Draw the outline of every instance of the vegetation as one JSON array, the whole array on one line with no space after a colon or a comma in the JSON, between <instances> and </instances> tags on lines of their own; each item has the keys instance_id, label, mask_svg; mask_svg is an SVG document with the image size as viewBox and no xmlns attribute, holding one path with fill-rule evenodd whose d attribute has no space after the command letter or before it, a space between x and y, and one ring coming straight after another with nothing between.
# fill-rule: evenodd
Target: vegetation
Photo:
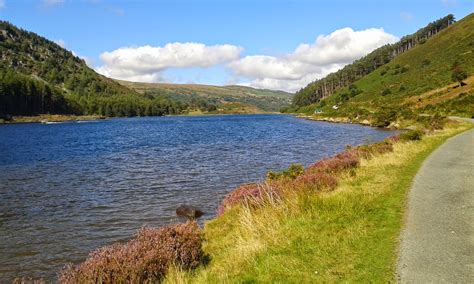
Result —
<instances>
[{"instance_id":1,"label":"vegetation","mask_svg":"<svg viewBox=\"0 0 474 284\"><path fill-rule=\"evenodd\" d=\"M141 83L122 81L117 82L132 89L142 94L151 95L160 95L174 101L178 101L189 106L190 109L198 110L202 113L243 113L248 112L252 113L259 112L277 112L282 108L291 104L292 94L281 91L263 90L240 86L214 86L191 84L175 84L153 83ZM245 109L239 111L237 107L229 111L229 107L237 106L239 105L244 106Z\"/></svg>"},{"instance_id":2,"label":"vegetation","mask_svg":"<svg viewBox=\"0 0 474 284\"><path fill-rule=\"evenodd\" d=\"M445 130L433 132L422 140L405 141L395 137L371 146L350 147L345 152L309 167L304 174L293 180L285 180L276 185L267 182L259 185L261 192L273 192L277 187L281 195L263 194L256 200L251 194L230 205L226 196L223 203L229 205L218 218L207 223L204 231L205 239L203 250L210 255L210 263L193 271L182 271L170 270L164 283L218 283L299 282L303 279L310 283L343 282L365 282L386 283L395 281L396 250L402 221L406 194L413 178L424 159L438 146L448 138L470 127L466 124L450 124ZM338 186L334 188L333 181L311 175L328 173L337 180ZM317 187L318 182L325 185Z\"/></svg>"},{"instance_id":3,"label":"vegetation","mask_svg":"<svg viewBox=\"0 0 474 284\"><path fill-rule=\"evenodd\" d=\"M69 265L61 273L59 279L61 283L153 283L161 281L171 264L184 269L190 269L195 268L203 261L204 257L201 247L202 238L199 226L194 222L188 221L187 223L159 228L142 228L137 234L136 238L125 243L118 243L101 248L91 253L86 261L76 266Z\"/></svg>"},{"instance_id":4,"label":"vegetation","mask_svg":"<svg viewBox=\"0 0 474 284\"><path fill-rule=\"evenodd\" d=\"M320 110L320 114L315 114L315 118L344 118L353 122L360 122L367 120L373 125L385 127L397 124L401 126L416 125L420 123L419 115L453 115L471 117L474 113L473 95L474 91L474 59L472 55L474 44L474 14L470 14L458 22L449 26L428 39L422 44L416 45L405 52L398 55L388 63L352 83L353 87L344 87L337 90L331 95L314 104L299 108L297 111L313 115L316 110ZM351 90L357 89L357 95L351 95ZM452 84L453 78L459 84ZM336 105L337 109L332 108Z\"/></svg>"},{"instance_id":5,"label":"vegetation","mask_svg":"<svg viewBox=\"0 0 474 284\"><path fill-rule=\"evenodd\" d=\"M232 86L223 87L163 84L150 85L137 83L122 82L118 83L99 74L87 66L83 60L53 42L34 33L23 30L5 21L0 21L0 119L7 120L14 116L32 116L42 114L98 115L110 117L149 116L157 116L169 114L182 114L195 111L202 113L253 113L269 111L277 111L283 106L290 105L291 94L277 91L259 90L246 87Z\"/></svg>"},{"instance_id":6,"label":"vegetation","mask_svg":"<svg viewBox=\"0 0 474 284\"><path fill-rule=\"evenodd\" d=\"M386 45L379 48L370 53L366 56L346 66L340 70L312 83L298 91L293 98L293 105L297 108L315 103L322 99L331 95L340 89L348 86L372 72L381 66L385 65L397 56L409 50L417 45L426 43L428 39L437 34L444 29L450 26L454 23L454 16L451 14L429 24L415 33L404 37L397 43L390 45ZM403 67L395 70L396 74L408 71L408 65L403 65ZM388 73L388 68L381 71L382 76Z\"/></svg>"}]
</instances>

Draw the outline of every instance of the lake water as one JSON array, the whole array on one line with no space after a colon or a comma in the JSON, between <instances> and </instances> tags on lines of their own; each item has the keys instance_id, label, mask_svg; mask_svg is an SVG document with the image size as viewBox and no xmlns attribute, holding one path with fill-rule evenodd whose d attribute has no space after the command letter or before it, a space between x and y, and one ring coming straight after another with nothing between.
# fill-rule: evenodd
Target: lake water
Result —
<instances>
[{"instance_id":1,"label":"lake water","mask_svg":"<svg viewBox=\"0 0 474 284\"><path fill-rule=\"evenodd\" d=\"M387 131L356 125L333 124L303 120L284 115L243 115L239 116L170 117L117 119L84 123L0 125L0 282L9 282L16 276L27 276L54 280L58 271L65 263L82 261L92 249L129 238L143 225L158 226L176 222L175 209L180 204L194 204L207 213L205 218L212 218L220 201L233 188L242 183L262 180L268 170L281 170L293 163L309 164L321 158L343 150L347 144L353 145L381 140L393 133Z\"/></svg>"}]
</instances>

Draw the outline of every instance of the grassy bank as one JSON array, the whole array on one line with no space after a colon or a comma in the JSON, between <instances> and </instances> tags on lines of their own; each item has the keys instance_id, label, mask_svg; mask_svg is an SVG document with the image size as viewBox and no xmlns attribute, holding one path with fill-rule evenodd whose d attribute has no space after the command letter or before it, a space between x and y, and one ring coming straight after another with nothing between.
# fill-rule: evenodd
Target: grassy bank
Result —
<instances>
[{"instance_id":1,"label":"grassy bank","mask_svg":"<svg viewBox=\"0 0 474 284\"><path fill-rule=\"evenodd\" d=\"M339 186L333 191L319 193L294 190L301 193L291 195L282 201L274 198L269 198L257 208L245 205L235 206L219 217L207 223L204 230L205 238L203 249L210 257L210 263L192 272L185 272L175 268L171 268L166 279L167 283L286 282L333 282L337 281L360 282L394 282L397 244L402 224L407 193L413 178L426 157L447 139L473 126L465 124L450 124L444 129L423 137L421 141L396 142L393 146L393 152L377 155L368 160L362 160L357 168L344 172L339 177Z\"/></svg>"}]
</instances>

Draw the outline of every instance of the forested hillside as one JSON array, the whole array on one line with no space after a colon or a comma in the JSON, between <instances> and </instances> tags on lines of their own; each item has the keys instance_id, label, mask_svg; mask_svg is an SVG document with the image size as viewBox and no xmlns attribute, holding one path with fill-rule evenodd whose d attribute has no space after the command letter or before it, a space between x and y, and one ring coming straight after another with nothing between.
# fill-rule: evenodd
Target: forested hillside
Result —
<instances>
[{"instance_id":1,"label":"forested hillside","mask_svg":"<svg viewBox=\"0 0 474 284\"><path fill-rule=\"evenodd\" d=\"M112 116L159 115L173 113L180 113L186 109L185 105L171 101L161 96L143 96L97 73L86 65L84 61L55 43L36 34L20 29L5 21L0 21L0 116L6 117L13 115L34 115L42 113L81 114L96 114Z\"/></svg>"},{"instance_id":2,"label":"forested hillside","mask_svg":"<svg viewBox=\"0 0 474 284\"><path fill-rule=\"evenodd\" d=\"M293 107L296 108L315 103L321 99L329 96L341 88L348 86L357 80L372 72L381 66L389 62L398 55L405 52L410 49L419 44L424 44L430 38L454 23L454 15L449 15L427 25L426 27L419 29L416 33L404 37L397 43L383 46L375 50L364 57L346 66L342 69L323 78L315 81L298 91L293 98Z\"/></svg>"},{"instance_id":3,"label":"forested hillside","mask_svg":"<svg viewBox=\"0 0 474 284\"><path fill-rule=\"evenodd\" d=\"M346 118L353 121L369 120L373 125L386 126L391 122L399 120L420 120L429 115L457 115L469 117L474 116L474 14L470 14L458 22L443 30L424 42L399 55L388 63L346 87L338 89L335 93L312 105L300 108L300 111L323 117L333 117Z\"/></svg>"}]
</instances>

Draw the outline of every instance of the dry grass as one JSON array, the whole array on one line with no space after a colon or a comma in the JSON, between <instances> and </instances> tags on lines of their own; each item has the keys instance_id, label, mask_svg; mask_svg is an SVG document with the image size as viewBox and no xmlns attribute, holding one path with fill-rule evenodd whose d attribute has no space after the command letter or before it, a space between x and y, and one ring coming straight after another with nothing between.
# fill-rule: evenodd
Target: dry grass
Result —
<instances>
[{"instance_id":1,"label":"dry grass","mask_svg":"<svg viewBox=\"0 0 474 284\"><path fill-rule=\"evenodd\" d=\"M316 283L327 282L389 282L394 281L395 256L404 208L406 194L413 178L422 162L428 154L449 137L468 128L466 125L451 125L444 130L434 132L420 141L396 141L394 145L383 143L369 149L363 147L348 149L349 153L338 157L352 157L355 153L359 154L359 167L338 174L338 187L329 192L322 191L298 190L293 187L298 183L287 182L282 185L285 198L280 200L268 199L257 207L242 203L235 205L218 218L206 223L204 250L211 256L211 263L192 272L175 270L166 280L167 283L231 283L254 282Z\"/></svg>"}]
</instances>

